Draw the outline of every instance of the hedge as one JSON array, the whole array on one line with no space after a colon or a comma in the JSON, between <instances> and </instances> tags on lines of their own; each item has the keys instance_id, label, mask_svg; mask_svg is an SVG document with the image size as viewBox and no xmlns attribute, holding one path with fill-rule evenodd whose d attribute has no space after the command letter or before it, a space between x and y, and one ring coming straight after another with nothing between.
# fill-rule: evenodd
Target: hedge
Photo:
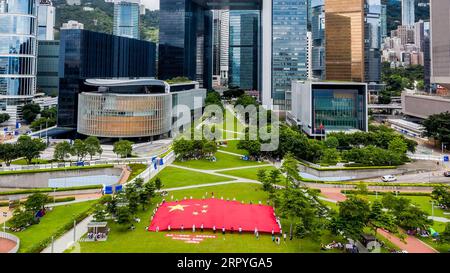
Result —
<instances>
[{"instance_id":1,"label":"hedge","mask_svg":"<svg viewBox=\"0 0 450 273\"><path fill-rule=\"evenodd\" d=\"M310 164L300 161L299 162L300 164L307 167L320 171L331 171L350 170L356 170L375 169L395 169L398 167L396 166L367 166L341 167L330 167L322 168L310 165Z\"/></svg>"},{"instance_id":2,"label":"hedge","mask_svg":"<svg viewBox=\"0 0 450 273\"><path fill-rule=\"evenodd\" d=\"M353 181L354 182L346 181L343 182L339 181L325 181L309 179L304 178L300 178L300 182L311 183L323 184L332 185L349 185L356 186L361 184L365 184L367 186L372 186L393 187L431 187L446 186L446 184L442 183L422 183L418 182L414 183L415 182L409 183L401 183L379 182L375 182Z\"/></svg>"},{"instance_id":3,"label":"hedge","mask_svg":"<svg viewBox=\"0 0 450 273\"><path fill-rule=\"evenodd\" d=\"M53 189L55 188L46 188L26 189L22 190L6 191L0 192L0 196L8 195L21 194L42 193L53 192L53 191L57 192L72 191L80 190L97 189L102 189L104 185L87 185L87 186L67 187L59 188Z\"/></svg>"},{"instance_id":4,"label":"hedge","mask_svg":"<svg viewBox=\"0 0 450 273\"><path fill-rule=\"evenodd\" d=\"M57 168L41 169L21 170L2 171L1 170L0 175L5 175L24 174L33 173L52 172L65 171L87 169L107 168L111 168L115 166L112 164L99 164L101 165L87 166L74 166Z\"/></svg>"},{"instance_id":5,"label":"hedge","mask_svg":"<svg viewBox=\"0 0 450 273\"><path fill-rule=\"evenodd\" d=\"M76 200L77 199L73 196L71 197L54 198L56 199L54 200L53 201L53 197L49 197L48 201L46 202L50 203L54 203L53 202L57 203L64 202L68 202ZM9 201L4 201L0 202L0 207L10 206L9 205Z\"/></svg>"},{"instance_id":6,"label":"hedge","mask_svg":"<svg viewBox=\"0 0 450 273\"><path fill-rule=\"evenodd\" d=\"M67 223L62 227L52 234L49 234L49 236L41 241L31 246L28 251L30 253L39 253L47 247L51 242L52 240L53 235L55 239L58 238L68 231L73 227L73 220L75 220L77 224L83 220L91 214L96 203L95 201L92 206L87 210L75 216L75 219L71 219L71 221Z\"/></svg>"},{"instance_id":7,"label":"hedge","mask_svg":"<svg viewBox=\"0 0 450 273\"><path fill-rule=\"evenodd\" d=\"M382 192L370 191L366 194L371 195L385 195L389 193L395 194L401 196L431 196L431 193L417 192L399 192L396 194L396 192ZM346 194L357 194L360 192L357 190L341 190L341 193Z\"/></svg>"}]
</instances>

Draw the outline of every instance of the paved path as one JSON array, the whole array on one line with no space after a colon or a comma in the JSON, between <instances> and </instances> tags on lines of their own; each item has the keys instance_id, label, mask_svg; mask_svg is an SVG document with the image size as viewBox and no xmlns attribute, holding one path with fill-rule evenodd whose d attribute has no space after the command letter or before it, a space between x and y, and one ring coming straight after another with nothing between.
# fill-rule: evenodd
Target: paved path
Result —
<instances>
[{"instance_id":1,"label":"paved path","mask_svg":"<svg viewBox=\"0 0 450 273\"><path fill-rule=\"evenodd\" d=\"M403 250L405 250L409 253L438 253L435 249L413 236L408 235L405 240L407 242L405 243L390 233L384 230L378 229L378 233ZM341 193L340 189L330 188L321 188L321 193L326 196L327 202L330 199L336 202L344 201L347 197Z\"/></svg>"},{"instance_id":2,"label":"paved path","mask_svg":"<svg viewBox=\"0 0 450 273\"><path fill-rule=\"evenodd\" d=\"M13 241L6 239L0 238L0 253L9 253L9 251L13 249L16 245L17 244Z\"/></svg>"},{"instance_id":3,"label":"paved path","mask_svg":"<svg viewBox=\"0 0 450 273\"><path fill-rule=\"evenodd\" d=\"M62 253L67 249L74 245L74 230L73 228L67 232L63 235L55 240L54 243L53 253ZM93 216L91 215L86 218L75 226L75 240L77 241L82 238L85 233L87 233L87 224L93 220ZM40 253L52 253L52 248L51 244L46 248Z\"/></svg>"},{"instance_id":4,"label":"paved path","mask_svg":"<svg viewBox=\"0 0 450 273\"><path fill-rule=\"evenodd\" d=\"M244 156L244 155L231 152L222 150L221 151L219 147L219 151L218 149L217 152L228 154L241 157Z\"/></svg>"},{"instance_id":5,"label":"paved path","mask_svg":"<svg viewBox=\"0 0 450 273\"><path fill-rule=\"evenodd\" d=\"M438 222L449 223L450 221L450 219L443 217L438 217L436 216L432 217L434 216L429 216L428 218Z\"/></svg>"},{"instance_id":6,"label":"paved path","mask_svg":"<svg viewBox=\"0 0 450 273\"><path fill-rule=\"evenodd\" d=\"M194 171L203 173L208 174L225 177L228 178L238 180L241 182L257 182L256 180L248 179L235 176L218 173L218 172L226 170L233 170L243 168L243 169L248 167L242 167L226 169L210 170L204 170L191 168L177 165L169 165L172 167L183 169L191 171Z\"/></svg>"}]
</instances>

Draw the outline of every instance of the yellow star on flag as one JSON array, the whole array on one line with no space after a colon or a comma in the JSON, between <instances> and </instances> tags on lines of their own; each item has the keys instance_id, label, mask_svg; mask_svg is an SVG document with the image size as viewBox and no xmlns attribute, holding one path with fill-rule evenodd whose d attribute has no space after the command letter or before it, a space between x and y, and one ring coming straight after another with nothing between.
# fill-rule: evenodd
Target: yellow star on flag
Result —
<instances>
[{"instance_id":1,"label":"yellow star on flag","mask_svg":"<svg viewBox=\"0 0 450 273\"><path fill-rule=\"evenodd\" d=\"M184 208L188 206L189 205L183 205L177 204L179 205L171 206L167 206L170 208L169 212L171 212L175 210L185 211L184 210Z\"/></svg>"}]
</instances>

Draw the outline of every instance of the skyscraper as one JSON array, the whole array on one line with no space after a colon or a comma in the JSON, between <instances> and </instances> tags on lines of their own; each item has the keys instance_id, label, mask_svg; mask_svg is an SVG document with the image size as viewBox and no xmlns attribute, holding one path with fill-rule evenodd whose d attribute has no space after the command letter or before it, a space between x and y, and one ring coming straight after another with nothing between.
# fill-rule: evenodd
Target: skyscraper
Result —
<instances>
[{"instance_id":1,"label":"skyscraper","mask_svg":"<svg viewBox=\"0 0 450 273\"><path fill-rule=\"evenodd\" d=\"M38 10L38 40L54 40L54 35L55 15L56 15L55 8L52 3L51 0L41 0L39 1Z\"/></svg>"},{"instance_id":2,"label":"skyscraper","mask_svg":"<svg viewBox=\"0 0 450 273\"><path fill-rule=\"evenodd\" d=\"M447 0L434 0L430 2L430 12L431 48L431 83L437 83L450 89L450 42L449 38L450 34L450 2Z\"/></svg>"},{"instance_id":3,"label":"skyscraper","mask_svg":"<svg viewBox=\"0 0 450 273\"><path fill-rule=\"evenodd\" d=\"M365 11L365 29L364 33L365 39L365 47L364 51L365 55L364 60L365 64L364 71L365 75L364 80L365 82L378 83L381 81L381 14L382 8L380 0L366 0Z\"/></svg>"},{"instance_id":4,"label":"skyscraper","mask_svg":"<svg viewBox=\"0 0 450 273\"><path fill-rule=\"evenodd\" d=\"M413 26L415 22L415 0L402 0L401 6L402 20L402 25L409 26Z\"/></svg>"},{"instance_id":5,"label":"skyscraper","mask_svg":"<svg viewBox=\"0 0 450 273\"><path fill-rule=\"evenodd\" d=\"M325 11L324 0L314 0L312 6L311 26L312 38L312 58L311 62L312 68L312 78L319 79L325 79L325 27L326 29L325 20Z\"/></svg>"},{"instance_id":6,"label":"skyscraper","mask_svg":"<svg viewBox=\"0 0 450 273\"><path fill-rule=\"evenodd\" d=\"M326 80L333 80L364 82L365 77L364 68L364 52L365 42L364 29L365 25L364 20L364 0L350 0L346 1L336 0L325 0L325 22L327 30L326 33Z\"/></svg>"},{"instance_id":7,"label":"skyscraper","mask_svg":"<svg viewBox=\"0 0 450 273\"><path fill-rule=\"evenodd\" d=\"M119 36L131 38L139 39L139 26L140 4L140 0L117 0L114 4L114 13L113 34Z\"/></svg>"},{"instance_id":8,"label":"skyscraper","mask_svg":"<svg viewBox=\"0 0 450 273\"><path fill-rule=\"evenodd\" d=\"M20 106L31 101L35 93L36 83L36 56L37 6L38 2L35 0L24 0L20 1L8 0L0 0L0 113L9 113L12 121L16 118L20 119Z\"/></svg>"},{"instance_id":9,"label":"skyscraper","mask_svg":"<svg viewBox=\"0 0 450 273\"><path fill-rule=\"evenodd\" d=\"M229 60L228 56L229 52L229 10L213 10L213 35L214 33L213 42L213 75L220 75L223 81L228 79L228 72Z\"/></svg>"},{"instance_id":10,"label":"skyscraper","mask_svg":"<svg viewBox=\"0 0 450 273\"><path fill-rule=\"evenodd\" d=\"M386 3L382 1L381 4L381 18L380 16L381 24L381 35L382 39L386 38L388 36L387 29L387 5Z\"/></svg>"},{"instance_id":11,"label":"skyscraper","mask_svg":"<svg viewBox=\"0 0 450 273\"><path fill-rule=\"evenodd\" d=\"M280 110L289 110L291 107L291 84L293 80L303 80L307 79L307 38L307 4L306 0L273 0L272 3L272 95L273 104L279 106Z\"/></svg>"},{"instance_id":12,"label":"skyscraper","mask_svg":"<svg viewBox=\"0 0 450 273\"><path fill-rule=\"evenodd\" d=\"M231 11L229 17L230 21L229 30L229 59L230 63L229 68L229 86L239 87L245 90L258 90L259 84L259 72L258 74L259 64L260 45L259 38L260 16L260 11L250 11Z\"/></svg>"}]
</instances>

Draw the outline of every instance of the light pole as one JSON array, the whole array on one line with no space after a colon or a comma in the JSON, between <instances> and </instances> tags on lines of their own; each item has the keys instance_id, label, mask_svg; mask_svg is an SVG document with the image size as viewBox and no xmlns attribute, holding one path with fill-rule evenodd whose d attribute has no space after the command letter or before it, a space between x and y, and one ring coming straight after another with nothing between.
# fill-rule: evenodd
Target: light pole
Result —
<instances>
[{"instance_id":1,"label":"light pole","mask_svg":"<svg viewBox=\"0 0 450 273\"><path fill-rule=\"evenodd\" d=\"M73 237L74 240L74 245L76 242L76 221L74 218L74 223L73 227L74 231L74 236L73 234L74 238Z\"/></svg>"},{"instance_id":2,"label":"light pole","mask_svg":"<svg viewBox=\"0 0 450 273\"><path fill-rule=\"evenodd\" d=\"M432 202L432 217L434 217L434 200L430 201Z\"/></svg>"},{"instance_id":3,"label":"light pole","mask_svg":"<svg viewBox=\"0 0 450 273\"><path fill-rule=\"evenodd\" d=\"M8 212L4 211L6 212L3 212L3 217L5 218L3 224L3 231L6 232L6 219L8 215Z\"/></svg>"}]
</instances>

